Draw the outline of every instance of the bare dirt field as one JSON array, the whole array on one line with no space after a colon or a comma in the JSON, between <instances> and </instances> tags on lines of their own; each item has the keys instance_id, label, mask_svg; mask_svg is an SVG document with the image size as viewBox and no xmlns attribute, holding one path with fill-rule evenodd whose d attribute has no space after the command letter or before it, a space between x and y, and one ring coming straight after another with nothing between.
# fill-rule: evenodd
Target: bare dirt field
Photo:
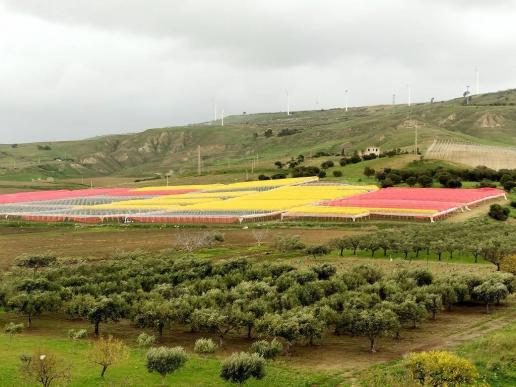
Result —
<instances>
[{"instance_id":1,"label":"bare dirt field","mask_svg":"<svg viewBox=\"0 0 516 387\"><path fill-rule=\"evenodd\" d=\"M129 251L140 249L145 251L154 252L174 247L178 234L186 232L182 229L164 228L131 228L67 227L10 227L0 226L0 267L5 268L11 265L14 259L21 254L51 251L59 256L72 257L106 257L118 250ZM293 229L272 230L268 233L264 241L270 244L277 235L299 235L302 241L307 244L313 244L324 243L333 238L359 233L361 231L356 231L308 229ZM219 229L225 236L224 247L245 247L256 244L252 231L248 229ZM198 229L190 229L188 233L201 233L206 231Z\"/></svg>"}]
</instances>

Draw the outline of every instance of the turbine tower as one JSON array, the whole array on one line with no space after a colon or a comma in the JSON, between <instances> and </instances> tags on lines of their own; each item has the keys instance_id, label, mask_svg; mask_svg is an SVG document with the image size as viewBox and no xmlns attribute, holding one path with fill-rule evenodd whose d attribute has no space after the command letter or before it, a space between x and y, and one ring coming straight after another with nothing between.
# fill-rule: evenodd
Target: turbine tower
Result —
<instances>
[{"instance_id":1,"label":"turbine tower","mask_svg":"<svg viewBox=\"0 0 516 387\"><path fill-rule=\"evenodd\" d=\"M345 110L347 113L348 109L348 89L346 89L345 92Z\"/></svg>"},{"instance_id":2,"label":"turbine tower","mask_svg":"<svg viewBox=\"0 0 516 387\"><path fill-rule=\"evenodd\" d=\"M290 114L290 106L289 93L287 89L285 90L287 101L287 116L291 115Z\"/></svg>"},{"instance_id":3,"label":"turbine tower","mask_svg":"<svg viewBox=\"0 0 516 387\"><path fill-rule=\"evenodd\" d=\"M475 89L476 95L480 94L479 87L480 78L479 71L478 67L475 67L476 83L476 91Z\"/></svg>"},{"instance_id":4,"label":"turbine tower","mask_svg":"<svg viewBox=\"0 0 516 387\"><path fill-rule=\"evenodd\" d=\"M407 84L408 100L408 105L410 108L411 104L411 85L409 84Z\"/></svg>"}]
</instances>

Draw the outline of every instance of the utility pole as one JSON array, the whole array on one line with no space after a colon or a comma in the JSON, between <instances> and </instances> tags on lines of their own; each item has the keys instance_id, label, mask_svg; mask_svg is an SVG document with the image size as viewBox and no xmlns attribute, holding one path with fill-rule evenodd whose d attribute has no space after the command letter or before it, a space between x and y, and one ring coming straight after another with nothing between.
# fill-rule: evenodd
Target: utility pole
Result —
<instances>
[{"instance_id":1,"label":"utility pole","mask_svg":"<svg viewBox=\"0 0 516 387\"><path fill-rule=\"evenodd\" d=\"M222 109L221 116L221 126L224 126L224 109Z\"/></svg>"},{"instance_id":2,"label":"utility pole","mask_svg":"<svg viewBox=\"0 0 516 387\"><path fill-rule=\"evenodd\" d=\"M217 100L213 99L213 103L214 115L214 121L216 124L217 118L217 106L216 101Z\"/></svg>"},{"instance_id":3,"label":"utility pole","mask_svg":"<svg viewBox=\"0 0 516 387\"><path fill-rule=\"evenodd\" d=\"M198 174L200 177L201 173L201 147L202 146L198 145Z\"/></svg>"},{"instance_id":4,"label":"utility pole","mask_svg":"<svg viewBox=\"0 0 516 387\"><path fill-rule=\"evenodd\" d=\"M392 105L395 106L396 104L396 94L393 94L392 97Z\"/></svg>"}]
</instances>

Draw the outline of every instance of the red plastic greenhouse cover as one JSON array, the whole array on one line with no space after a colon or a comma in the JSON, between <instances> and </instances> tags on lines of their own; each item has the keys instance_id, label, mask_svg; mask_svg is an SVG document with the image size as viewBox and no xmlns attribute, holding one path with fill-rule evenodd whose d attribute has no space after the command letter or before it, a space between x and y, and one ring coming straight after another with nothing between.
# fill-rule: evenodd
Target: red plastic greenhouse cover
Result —
<instances>
[{"instance_id":1,"label":"red plastic greenhouse cover","mask_svg":"<svg viewBox=\"0 0 516 387\"><path fill-rule=\"evenodd\" d=\"M358 195L352 197L334 200L322 203L326 205L334 206L365 207L392 208L427 209L437 209L442 210L459 206L463 206L493 197L503 196L504 192L500 190L492 188L464 189L428 188L387 188L376 191Z\"/></svg>"}]
</instances>

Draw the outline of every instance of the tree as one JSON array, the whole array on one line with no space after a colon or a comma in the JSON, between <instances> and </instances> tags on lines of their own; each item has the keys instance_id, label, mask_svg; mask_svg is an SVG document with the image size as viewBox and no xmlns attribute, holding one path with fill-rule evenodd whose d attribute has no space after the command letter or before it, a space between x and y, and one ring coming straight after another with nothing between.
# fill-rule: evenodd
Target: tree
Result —
<instances>
[{"instance_id":1,"label":"tree","mask_svg":"<svg viewBox=\"0 0 516 387\"><path fill-rule=\"evenodd\" d=\"M321 169L325 170L330 168L333 167L334 167L334 162L331 160L326 160L328 161L324 161L321 165Z\"/></svg>"},{"instance_id":2,"label":"tree","mask_svg":"<svg viewBox=\"0 0 516 387\"><path fill-rule=\"evenodd\" d=\"M45 268L50 266L56 262L56 257L49 253L48 254L38 255L25 255L20 257L16 259L15 264L19 267L33 270L33 277L35 277L38 270L42 268Z\"/></svg>"},{"instance_id":3,"label":"tree","mask_svg":"<svg viewBox=\"0 0 516 387\"><path fill-rule=\"evenodd\" d=\"M347 247L353 251L353 255L356 255L356 252L357 250L363 242L361 238L359 237L349 237L347 238L346 239Z\"/></svg>"},{"instance_id":4,"label":"tree","mask_svg":"<svg viewBox=\"0 0 516 387\"><path fill-rule=\"evenodd\" d=\"M273 136L273 132L271 128L269 128L264 131L264 135L267 139L268 138Z\"/></svg>"},{"instance_id":5,"label":"tree","mask_svg":"<svg viewBox=\"0 0 516 387\"><path fill-rule=\"evenodd\" d=\"M70 372L69 367L63 366L61 361L54 355L46 351L43 352L39 351L31 356L25 356L21 357L22 363L21 371L24 377L30 381L30 384L35 383L42 385L44 387L49 387L54 382L59 380L68 381L70 380Z\"/></svg>"},{"instance_id":6,"label":"tree","mask_svg":"<svg viewBox=\"0 0 516 387\"><path fill-rule=\"evenodd\" d=\"M279 337L283 338L286 343L286 353L290 355L290 349L294 342L301 337L299 322L296 318L289 318L273 313L266 313L256 324L256 331L270 338Z\"/></svg>"},{"instance_id":7,"label":"tree","mask_svg":"<svg viewBox=\"0 0 516 387\"><path fill-rule=\"evenodd\" d=\"M500 271L501 266L505 259L516 252L516 247L513 240L509 238L500 238L498 239L492 239L488 241L483 245L482 250L485 260L486 260L492 263L497 267L497 271Z\"/></svg>"},{"instance_id":8,"label":"tree","mask_svg":"<svg viewBox=\"0 0 516 387\"><path fill-rule=\"evenodd\" d=\"M366 166L363 171L363 174L368 177L374 176L376 172L374 169L368 166Z\"/></svg>"},{"instance_id":9,"label":"tree","mask_svg":"<svg viewBox=\"0 0 516 387\"><path fill-rule=\"evenodd\" d=\"M354 327L357 333L368 338L370 342L370 352L376 352L377 339L387 334L396 332L399 326L399 322L396 315L393 311L386 309L381 310L365 310L359 313Z\"/></svg>"},{"instance_id":10,"label":"tree","mask_svg":"<svg viewBox=\"0 0 516 387\"><path fill-rule=\"evenodd\" d=\"M432 187L433 183L433 179L429 176L426 175L422 175L418 177L417 181L421 186L425 188Z\"/></svg>"},{"instance_id":11,"label":"tree","mask_svg":"<svg viewBox=\"0 0 516 387\"><path fill-rule=\"evenodd\" d=\"M94 342L91 356L94 363L99 365L102 367L100 377L103 378L108 367L124 359L128 356L128 351L127 347L122 340L114 338L111 335L106 338L100 337Z\"/></svg>"},{"instance_id":12,"label":"tree","mask_svg":"<svg viewBox=\"0 0 516 387\"><path fill-rule=\"evenodd\" d=\"M7 299L7 307L12 310L27 317L27 324L28 328L32 328L32 321L33 317L39 315L44 312L57 310L62 300L56 292L42 291L19 291Z\"/></svg>"},{"instance_id":13,"label":"tree","mask_svg":"<svg viewBox=\"0 0 516 387\"><path fill-rule=\"evenodd\" d=\"M488 215L492 218L496 220L505 221L507 220L510 213L510 209L507 207L502 207L501 205L497 204L492 204L489 211Z\"/></svg>"},{"instance_id":14,"label":"tree","mask_svg":"<svg viewBox=\"0 0 516 387\"><path fill-rule=\"evenodd\" d=\"M165 378L167 375L172 373L184 366L188 359L186 353L182 347L175 347L171 348L165 347L161 347L157 348L151 348L146 355L146 367L149 373L156 372L160 374L162 378L162 384L165 385Z\"/></svg>"},{"instance_id":15,"label":"tree","mask_svg":"<svg viewBox=\"0 0 516 387\"><path fill-rule=\"evenodd\" d=\"M508 296L509 292L507 288L503 283L492 280L488 280L477 286L473 290L473 296L484 303L486 308L486 313L489 313L489 305L493 303L504 299Z\"/></svg>"},{"instance_id":16,"label":"tree","mask_svg":"<svg viewBox=\"0 0 516 387\"><path fill-rule=\"evenodd\" d=\"M225 336L230 332L238 327L238 317L231 305L224 308L203 308L194 310L191 316L191 324L194 329L201 330L217 334L219 338L219 346L223 347Z\"/></svg>"},{"instance_id":17,"label":"tree","mask_svg":"<svg viewBox=\"0 0 516 387\"><path fill-rule=\"evenodd\" d=\"M97 336L100 334L99 326L101 322L106 322L110 320L115 322L126 315L125 301L118 295L114 295L110 297L101 296L97 298L90 295L78 295L71 299L66 306L66 313L73 317L79 317L88 319L94 326L94 331Z\"/></svg>"},{"instance_id":18,"label":"tree","mask_svg":"<svg viewBox=\"0 0 516 387\"><path fill-rule=\"evenodd\" d=\"M256 354L250 354L243 352L238 353L234 353L222 363L220 375L223 379L229 382L238 384L241 386L250 378L254 378L258 380L262 379L265 375L265 360L260 356Z\"/></svg>"},{"instance_id":19,"label":"tree","mask_svg":"<svg viewBox=\"0 0 516 387\"><path fill-rule=\"evenodd\" d=\"M338 170L334 170L332 173L334 177L342 177L343 175L342 171Z\"/></svg>"},{"instance_id":20,"label":"tree","mask_svg":"<svg viewBox=\"0 0 516 387\"><path fill-rule=\"evenodd\" d=\"M417 183L417 178L415 176L412 176L408 177L405 181L410 187L414 187Z\"/></svg>"},{"instance_id":21,"label":"tree","mask_svg":"<svg viewBox=\"0 0 516 387\"><path fill-rule=\"evenodd\" d=\"M158 330L159 338L161 339L163 335L163 330L166 325L168 325L174 316L174 312L169 301L161 299L157 299L155 300L146 300L136 305L134 313L133 320L139 327L146 328L152 328Z\"/></svg>"},{"instance_id":22,"label":"tree","mask_svg":"<svg viewBox=\"0 0 516 387\"><path fill-rule=\"evenodd\" d=\"M419 304L412 300L406 300L397 306L396 312L398 316L401 323L406 322L412 322L412 328L416 328L418 322L422 321L426 316L426 310L424 306Z\"/></svg>"},{"instance_id":23,"label":"tree","mask_svg":"<svg viewBox=\"0 0 516 387\"><path fill-rule=\"evenodd\" d=\"M339 256L343 256L344 249L348 247L348 241L344 238L336 238L332 240L329 243L330 246L339 250Z\"/></svg>"},{"instance_id":24,"label":"tree","mask_svg":"<svg viewBox=\"0 0 516 387\"><path fill-rule=\"evenodd\" d=\"M474 366L470 361L445 351L433 351L429 352L411 353L405 362L405 367L411 374L414 379L419 381L421 385L426 385L438 387L466 385L472 385L477 379L479 375Z\"/></svg>"},{"instance_id":25,"label":"tree","mask_svg":"<svg viewBox=\"0 0 516 387\"><path fill-rule=\"evenodd\" d=\"M330 248L324 245L315 245L317 246L312 246L306 249L306 253L312 255L315 259L318 256L326 255L330 253Z\"/></svg>"},{"instance_id":26,"label":"tree","mask_svg":"<svg viewBox=\"0 0 516 387\"><path fill-rule=\"evenodd\" d=\"M281 169L285 166L284 165L281 161L277 161L273 164L279 169Z\"/></svg>"}]
</instances>

